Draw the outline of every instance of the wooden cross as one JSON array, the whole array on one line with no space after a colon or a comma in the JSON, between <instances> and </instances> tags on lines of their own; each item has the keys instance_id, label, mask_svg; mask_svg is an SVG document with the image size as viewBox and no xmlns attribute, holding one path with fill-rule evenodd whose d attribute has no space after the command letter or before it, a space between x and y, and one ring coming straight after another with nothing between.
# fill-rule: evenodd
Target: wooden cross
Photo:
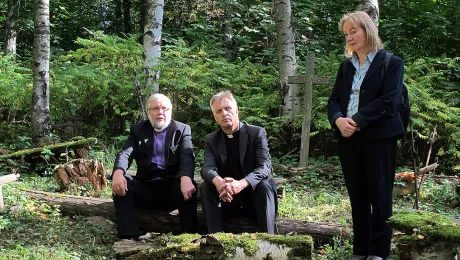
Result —
<instances>
[{"instance_id":1,"label":"wooden cross","mask_svg":"<svg viewBox=\"0 0 460 260\"><path fill-rule=\"evenodd\" d=\"M2 185L12 182L16 181L19 177L21 175L17 174L13 174L15 173L3 176L0 176L0 210L4 209L4 205L2 191Z\"/></svg>"},{"instance_id":2,"label":"wooden cross","mask_svg":"<svg viewBox=\"0 0 460 260\"><path fill-rule=\"evenodd\" d=\"M311 115L312 105L312 89L314 84L328 84L332 82L332 78L327 76L314 76L315 58L314 53L309 53L307 56L307 65L306 76L288 76L288 84L305 84L304 95L303 120L302 124L301 147L299 162L299 167L306 167L308 164L309 149L310 133Z\"/></svg>"}]
</instances>

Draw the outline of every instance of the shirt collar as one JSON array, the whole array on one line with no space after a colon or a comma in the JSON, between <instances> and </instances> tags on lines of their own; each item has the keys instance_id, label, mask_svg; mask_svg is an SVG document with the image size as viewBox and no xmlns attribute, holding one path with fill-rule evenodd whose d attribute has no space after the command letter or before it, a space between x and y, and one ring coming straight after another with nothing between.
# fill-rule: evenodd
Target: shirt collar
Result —
<instances>
[{"instance_id":1,"label":"shirt collar","mask_svg":"<svg viewBox=\"0 0 460 260\"><path fill-rule=\"evenodd\" d=\"M376 50L374 50L372 51L367 54L366 61L368 61L369 63L373 63L372 62L376 55L378 51ZM351 58L352 63L355 64L359 64L359 59L356 53L353 53L352 57Z\"/></svg>"}]
</instances>

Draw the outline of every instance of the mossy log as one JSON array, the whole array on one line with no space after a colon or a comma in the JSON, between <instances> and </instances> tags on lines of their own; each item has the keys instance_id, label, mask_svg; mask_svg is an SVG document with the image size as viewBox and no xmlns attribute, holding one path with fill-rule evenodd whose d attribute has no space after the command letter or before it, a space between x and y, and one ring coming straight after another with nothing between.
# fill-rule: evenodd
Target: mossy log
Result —
<instances>
[{"instance_id":1,"label":"mossy log","mask_svg":"<svg viewBox=\"0 0 460 260\"><path fill-rule=\"evenodd\" d=\"M52 193L30 190L24 190L25 193L31 197L44 200L52 205L59 205L62 213L70 215L101 216L116 222L115 209L112 199L87 198L87 197L66 195L57 193ZM276 223L278 234L285 234L292 233L309 235L313 237L316 243L323 244L332 242L333 237L343 237L348 235L346 228L335 224L321 223L281 218L277 218ZM171 232L175 234L179 233L179 217L162 210L138 210L138 215L140 228L145 231L152 232L167 233ZM256 223L250 219L235 218L226 222L224 228L225 232L234 233L257 232ZM198 232L202 234L206 233L205 221L201 210L198 210Z\"/></svg>"},{"instance_id":2,"label":"mossy log","mask_svg":"<svg viewBox=\"0 0 460 260\"><path fill-rule=\"evenodd\" d=\"M71 186L71 184L75 184L84 185L90 182L93 186L94 190L98 191L103 189L107 187L107 180L105 176L105 172L104 168L103 163L97 160L92 160L78 159L72 161L65 164L57 165L53 172L53 176L58 182L62 190L67 190L71 189L71 187L75 188L75 186Z\"/></svg>"},{"instance_id":3,"label":"mossy log","mask_svg":"<svg viewBox=\"0 0 460 260\"><path fill-rule=\"evenodd\" d=\"M217 234L201 236L197 234L186 234L177 236L167 235L156 235L148 239L138 242L130 240L122 240L114 244L113 248L116 253L118 259L181 259L236 259L240 260L251 259L312 259L313 247L313 241L311 237L303 235L295 236L271 235L258 233L250 234L246 233L240 235L222 234Z\"/></svg>"},{"instance_id":4,"label":"mossy log","mask_svg":"<svg viewBox=\"0 0 460 260\"><path fill-rule=\"evenodd\" d=\"M439 214L417 210L406 210L398 213L393 216L388 220L388 224L393 228L403 233L394 233L398 235L397 240L400 251L400 257L402 260L407 259L453 259L455 248L460 246L460 224L454 222L445 216Z\"/></svg>"},{"instance_id":5,"label":"mossy log","mask_svg":"<svg viewBox=\"0 0 460 260\"><path fill-rule=\"evenodd\" d=\"M71 150L77 151L80 148L86 148L93 145L97 142L97 138L89 138L80 140L50 145L29 149L21 150L13 153L0 155L0 159L28 158L40 155L45 149L51 151L55 154L57 154Z\"/></svg>"}]
</instances>

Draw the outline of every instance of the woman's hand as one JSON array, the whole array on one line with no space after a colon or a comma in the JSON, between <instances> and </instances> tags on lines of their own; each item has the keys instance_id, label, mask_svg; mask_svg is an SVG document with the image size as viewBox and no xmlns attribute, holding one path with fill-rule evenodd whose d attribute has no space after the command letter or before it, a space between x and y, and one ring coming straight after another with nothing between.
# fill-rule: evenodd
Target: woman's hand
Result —
<instances>
[{"instance_id":1,"label":"woman's hand","mask_svg":"<svg viewBox=\"0 0 460 260\"><path fill-rule=\"evenodd\" d=\"M336 119L335 123L339 129L343 137L350 137L356 130L358 126L356 122L353 119L349 118L340 117Z\"/></svg>"}]
</instances>

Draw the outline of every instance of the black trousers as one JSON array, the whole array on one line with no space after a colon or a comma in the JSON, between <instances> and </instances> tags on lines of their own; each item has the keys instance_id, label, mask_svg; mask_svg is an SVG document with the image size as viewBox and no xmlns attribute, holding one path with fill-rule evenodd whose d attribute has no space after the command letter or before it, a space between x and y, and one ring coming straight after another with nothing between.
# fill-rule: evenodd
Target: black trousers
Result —
<instances>
[{"instance_id":1,"label":"black trousers","mask_svg":"<svg viewBox=\"0 0 460 260\"><path fill-rule=\"evenodd\" d=\"M377 140L368 140L362 137L360 132L357 132L349 138L340 137L339 142L339 154L346 185L350 199L352 209L353 229L354 233L353 254L358 255L374 255L385 258L389 257L392 233L392 229L386 224L386 220L392 216L392 193L395 175L395 171L397 144L397 138L388 138Z\"/></svg>"},{"instance_id":2,"label":"black trousers","mask_svg":"<svg viewBox=\"0 0 460 260\"><path fill-rule=\"evenodd\" d=\"M165 179L141 179L134 177L125 175L127 182L128 190L125 196L120 196L114 195L113 198L116 210L118 237L123 238L140 235L137 213L137 208L144 209L164 209L171 211L175 209L179 209L180 225L180 229L181 233L195 233L197 224L197 211L196 192L191 199L184 201L180 188L180 179L169 180ZM195 187L197 183L193 182Z\"/></svg>"},{"instance_id":3,"label":"black trousers","mask_svg":"<svg viewBox=\"0 0 460 260\"><path fill-rule=\"evenodd\" d=\"M260 181L254 190L249 186L238 194L234 196L232 202L225 202L221 201L215 186L211 183L203 182L201 186L201 200L208 230L208 233L212 233L223 232L223 222L226 218L238 215L256 219L258 228L262 232L266 232L270 234L275 234L275 218L277 211L277 200L276 185L273 179L269 179Z\"/></svg>"}]
</instances>

